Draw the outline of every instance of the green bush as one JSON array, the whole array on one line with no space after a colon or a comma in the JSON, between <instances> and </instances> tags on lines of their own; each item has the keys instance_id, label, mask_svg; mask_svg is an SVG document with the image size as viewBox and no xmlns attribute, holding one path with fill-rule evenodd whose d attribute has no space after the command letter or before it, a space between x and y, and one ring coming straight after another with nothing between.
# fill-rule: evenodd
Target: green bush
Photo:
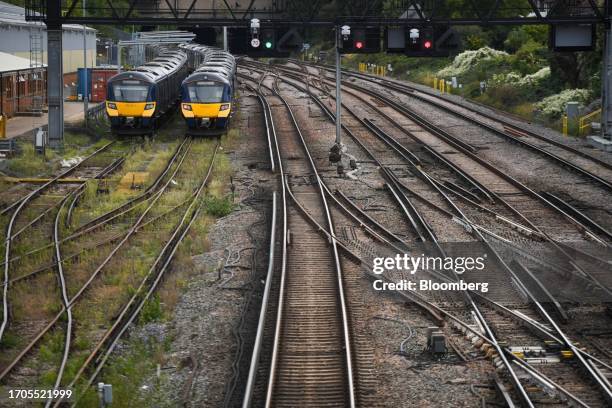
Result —
<instances>
[{"instance_id":1,"label":"green bush","mask_svg":"<svg viewBox=\"0 0 612 408\"><path fill-rule=\"evenodd\" d=\"M231 196L218 197L210 195L205 197L203 205L206 213L212 216L219 217L223 217L231 213L233 209L233 204Z\"/></svg>"},{"instance_id":2,"label":"green bush","mask_svg":"<svg viewBox=\"0 0 612 408\"><path fill-rule=\"evenodd\" d=\"M161 320L163 316L163 312L161 302L158 294L154 294L145 304L142 309L139 320L141 324L146 324L152 322Z\"/></svg>"}]
</instances>

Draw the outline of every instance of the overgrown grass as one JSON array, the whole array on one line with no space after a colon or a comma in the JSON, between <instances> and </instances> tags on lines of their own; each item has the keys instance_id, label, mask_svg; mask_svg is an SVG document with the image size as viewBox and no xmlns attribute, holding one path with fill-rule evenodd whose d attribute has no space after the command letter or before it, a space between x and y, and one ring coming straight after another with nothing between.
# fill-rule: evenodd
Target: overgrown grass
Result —
<instances>
[{"instance_id":1,"label":"overgrown grass","mask_svg":"<svg viewBox=\"0 0 612 408\"><path fill-rule=\"evenodd\" d=\"M153 383L145 384L151 377L151 373L154 373L158 364L163 365L165 361L164 356L169 348L169 341L158 343L154 341L145 341L137 339L131 339L126 350L122 353L113 355L107 364L103 376L104 382L113 385L113 407L168 407L173 406L164 402L166 398L158 393L159 385L169 380L163 373L159 379L154 379ZM80 406L89 407L94 407L98 405L98 399L94 387L90 387L85 394Z\"/></svg>"},{"instance_id":2,"label":"overgrown grass","mask_svg":"<svg viewBox=\"0 0 612 408\"><path fill-rule=\"evenodd\" d=\"M22 177L40 176L50 174L58 169L59 165L56 161L58 156L53 150L47 149L46 154L43 155L36 152L32 143L21 143L19 147L20 153L16 156L6 160L6 165L7 173L13 176Z\"/></svg>"},{"instance_id":3,"label":"overgrown grass","mask_svg":"<svg viewBox=\"0 0 612 408\"><path fill-rule=\"evenodd\" d=\"M154 261L187 207L168 212L172 208L189 199L205 174L215 144L214 140L196 140L182 168L144 221L163 215L133 236L125 247L121 249L72 308L75 325L71 353L65 372L63 384L70 382L85 359L148 273ZM191 257L208 249L209 243L206 234L216 218L226 216L234 207L229 191L229 180L233 169L225 151L233 144L239 142L240 134L236 129L222 138L223 148L217 157L208 189L201 200L202 210L176 253L172 268L168 270L162 284L154 295L145 305L138 319L140 325L163 321L171 317L172 311L192 275L197 272ZM157 364L163 364L168 345L128 338L124 352L113 356L103 371L100 380L113 384L114 406L164 406L154 391L136 392L146 380L151 378ZM66 236L83 221L116 207L138 192L120 191L115 188L121 177L126 171L150 171L149 184L159 174L178 143L176 139L163 143L146 143L131 154L121 172L110 179L111 194L98 194L97 181L88 182L84 195L74 215L75 222L71 228L62 226L62 236ZM19 319L47 321L60 310L61 304L54 271L52 269L33 280L12 286L14 317ZM83 249L118 232L116 226L105 226L84 239L62 244L62 253L66 255L80 252L79 256L63 262L69 298L73 297L116 244L106 244L91 250ZM63 350L64 325L60 325L44 337L33 361L39 374L36 382L47 387L54 383ZM50 249L27 259L19 267L20 271L50 261L54 252ZM2 344L14 351L23 345L24 339L19 337L13 343L10 331ZM97 400L95 393L89 389L81 406L95 405ZM32 249L25 239L15 244L15 253L20 254ZM145 203L123 220L130 222L143 210ZM77 138L75 145L84 142Z\"/></svg>"},{"instance_id":4,"label":"overgrown grass","mask_svg":"<svg viewBox=\"0 0 612 408\"><path fill-rule=\"evenodd\" d=\"M231 196L227 195L223 197L217 197L213 195L209 195L204 198L203 203L203 208L206 213L207 214L212 216L221 218L229 214L233 211L234 205Z\"/></svg>"},{"instance_id":5,"label":"overgrown grass","mask_svg":"<svg viewBox=\"0 0 612 408\"><path fill-rule=\"evenodd\" d=\"M216 218L228 215L234 208L229 189L229 179L233 170L228 156L224 153L232 143L239 142L240 135L237 130L226 135L222 141L223 149L218 156L206 194L202 200L202 210L176 252L171 269L166 275L156 294L147 302L138 319L140 325L165 320L171 317L173 309L190 279L197 271L193 264L192 256L208 250L210 244L206 235ZM162 344L155 343L154 339L145 341L140 338L129 338L124 340L124 352L114 355L107 364L100 377L104 382L113 384L114 402L118 407L139 406L174 406L166 397L159 395L160 385L168 380L162 375L158 380L154 375L157 364L164 365L166 353L169 349L169 340ZM213 151L214 141L194 141L194 152L199 159L199 166L186 167L184 176L178 180L171 193L163 196L155 213L159 214L186 197L179 191L191 191L197 186L197 182L204 174L203 167L207 166L209 158ZM85 395L84 406L96 403L95 392L90 388ZM149 250L142 242L138 240L139 252L148 254ZM125 293L132 294L134 285L124 286ZM126 257L133 260L138 255L135 251ZM156 227L171 223L167 220ZM146 385L147 390L143 391L142 385Z\"/></svg>"}]
</instances>

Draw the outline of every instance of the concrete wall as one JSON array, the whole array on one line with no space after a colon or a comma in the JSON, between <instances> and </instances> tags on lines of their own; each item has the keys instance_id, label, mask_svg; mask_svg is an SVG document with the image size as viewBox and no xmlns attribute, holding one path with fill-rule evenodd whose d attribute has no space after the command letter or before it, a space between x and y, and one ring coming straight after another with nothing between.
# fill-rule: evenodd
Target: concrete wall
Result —
<instances>
[{"instance_id":1,"label":"concrete wall","mask_svg":"<svg viewBox=\"0 0 612 408\"><path fill-rule=\"evenodd\" d=\"M14 25L1 23L0 26L0 51L12 54L26 59L30 59L30 34L31 30L36 30L42 32L43 63L47 64L47 38L44 26L34 25ZM83 66L83 33L82 29L64 28L62 40L63 42L63 73L74 72L78 68ZM96 65L96 32L91 29L87 31L87 63L89 67Z\"/></svg>"}]
</instances>

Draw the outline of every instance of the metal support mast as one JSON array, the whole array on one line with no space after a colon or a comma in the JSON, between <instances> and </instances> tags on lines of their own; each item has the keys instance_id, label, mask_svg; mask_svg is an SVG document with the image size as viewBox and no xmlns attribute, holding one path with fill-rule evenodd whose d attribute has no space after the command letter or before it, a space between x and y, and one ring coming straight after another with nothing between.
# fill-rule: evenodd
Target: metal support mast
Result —
<instances>
[{"instance_id":1,"label":"metal support mast","mask_svg":"<svg viewBox=\"0 0 612 408\"><path fill-rule=\"evenodd\" d=\"M48 131L49 145L52 147L60 147L63 143L64 120L63 107L63 67L62 44L62 29L60 7L60 2L50 0L47 5L47 35L48 69L47 83L48 93Z\"/></svg>"},{"instance_id":2,"label":"metal support mast","mask_svg":"<svg viewBox=\"0 0 612 408\"><path fill-rule=\"evenodd\" d=\"M610 21L607 21L604 26L605 27L604 42L602 69L602 94L601 98L602 110L601 120L602 124L602 135L605 139L612 140L612 30ZM606 1L606 9L605 11L607 16L612 16L612 8L609 1Z\"/></svg>"},{"instance_id":3,"label":"metal support mast","mask_svg":"<svg viewBox=\"0 0 612 408\"><path fill-rule=\"evenodd\" d=\"M89 78L87 70L87 26L83 23L83 37L84 73L83 99L84 115L84 124L87 129L88 121L87 113L88 109L88 78ZM86 0L83 0L83 17L86 17Z\"/></svg>"},{"instance_id":4,"label":"metal support mast","mask_svg":"<svg viewBox=\"0 0 612 408\"><path fill-rule=\"evenodd\" d=\"M340 148L342 145L341 134L342 130L341 125L341 65L340 42L340 37L341 33L339 28L337 27L335 31L335 46L336 78L336 144Z\"/></svg>"}]
</instances>

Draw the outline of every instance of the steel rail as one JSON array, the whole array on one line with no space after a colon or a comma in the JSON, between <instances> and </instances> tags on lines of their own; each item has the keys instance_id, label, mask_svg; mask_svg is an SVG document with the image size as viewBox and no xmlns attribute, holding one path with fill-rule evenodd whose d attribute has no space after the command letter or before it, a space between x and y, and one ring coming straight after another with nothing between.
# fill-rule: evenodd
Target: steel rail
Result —
<instances>
[{"instance_id":1,"label":"steel rail","mask_svg":"<svg viewBox=\"0 0 612 408\"><path fill-rule=\"evenodd\" d=\"M607 401L610 401L610 391L605 385L604 379L599 376L586 362L582 356L587 355L586 353L572 345L566 335L564 334L556 323L552 322L552 319L541 306L537 303L539 310L543 312L543 316L545 316L547 321L551 321L551 325L555 328L557 332L562 338L567 346L571 348L574 353L580 355L579 359L584 367L595 380L603 391ZM526 288L512 270L501 259L497 253L488 243L488 242L482 235L481 238L490 248L507 271L510 272L514 280L518 283L528 292ZM445 198L448 201L454 206L448 197L440 191L439 191ZM478 296L490 302L492 302L485 297L480 295ZM462 215L465 221L471 222L470 221ZM591 359L595 359L592 356L588 355ZM597 360L601 365L603 362ZM478 229L475 231L480 234ZM426 175L428 178L432 178L430 176ZM555 341L560 342L558 338ZM506 312L510 312L507 309ZM523 319L521 320L525 321L527 320ZM432 183L434 187L436 186Z\"/></svg>"},{"instance_id":2,"label":"steel rail","mask_svg":"<svg viewBox=\"0 0 612 408\"><path fill-rule=\"evenodd\" d=\"M511 274L517 281L521 281L516 276L512 270L503 262L497 253L490 245L486 239L476 230L476 234L477 232L479 236L480 234L480 239L484 242L490 247L491 251L495 254L498 259L498 260ZM578 353L582 356L586 356L601 364L605 364L577 348L573 347L573 349L574 353ZM487 298L474 292L472 293L477 295L481 298L488 301L489 302L501 307L506 313L511 313L512 315L516 315L510 311L502 306L491 301ZM594 379L599 383L603 382L597 377L599 376L594 375L592 370L584 362L583 364L587 370ZM440 191L439 191L451 205L451 206L455 207L457 211L463 216L464 220L468 220L465 217L458 208L456 208L455 206L449 198ZM560 341L558 338L552 337L547 333L543 333L545 337L551 338L559 343ZM519 318L523 321L528 323L533 326L533 323L519 316ZM372 158L377 161L377 159L366 149ZM432 180L431 182L433 187L436 188L436 187ZM563 333L561 333L559 328L558 333L563 336ZM572 400L573 399L577 400L575 396L572 396ZM430 178L431 177L426 174L425 173L426 177ZM483 323L484 323L486 327L486 324L483 317ZM344 129L346 130L351 134L350 130ZM290 83L292 86L296 86L294 84ZM585 359L581 359L582 362ZM382 165L381 163L378 164ZM448 279L447 276L446 279ZM536 329L538 329L537 326Z\"/></svg>"},{"instance_id":3,"label":"steel rail","mask_svg":"<svg viewBox=\"0 0 612 408\"><path fill-rule=\"evenodd\" d=\"M347 373L347 379L348 406L352 407L356 407L356 400L353 376L352 349L348 324L348 315L343 287L344 286L338 252L335 240L331 242L335 264L337 288L340 305L345 354L345 361ZM295 117L290 106L277 89L261 86L271 91L274 96L278 97L286 108L291 120L293 126L301 142L309 162L309 166L313 171L319 183L318 184L321 199L329 229L333 232L333 224L324 189L321 184L319 175ZM277 317L268 385L266 396L266 407L271 406L272 402L275 379L275 374L278 357L280 338L280 331L282 322L283 308L279 307ZM281 180L283 184L283 190L290 193L282 168L282 160L275 129L273 128L272 134L274 138L277 151L277 157L281 171ZM284 279L281 282L281 292L279 298L279 306L284 303L284 296L285 284ZM270 119L272 115L269 105L266 100L267 109L269 110ZM272 118L271 122L272 126L274 122Z\"/></svg>"},{"instance_id":4,"label":"steel rail","mask_svg":"<svg viewBox=\"0 0 612 408\"><path fill-rule=\"evenodd\" d=\"M571 251L579 253L582 256L601 261L592 255L584 251L574 248L568 246L562 242L554 241L550 237L539 230L535 231L536 226L532 223L513 207L496 195L495 198L499 201L513 213L526 222L531 228L531 229L519 224L512 222L512 224L519 228L520 233L535 234L552 243L559 251L579 273L577 276L581 277L585 276L593 280L591 275L587 273L578 265L573 260L565 251ZM371 104L362 97L358 95L352 95L361 100L366 104L370 106L389 121L401 131L413 139L422 144L413 134L405 129L387 115L376 106ZM562 212L563 215L570 219L574 224L578 223L577 227L583 231L590 237L601 243L604 242L588 231L588 229L580 224L572 217ZM471 200L460 195L460 197L488 213L492 211L475 203ZM284 68L278 68L290 72L287 76L295 77L295 71ZM595 279L595 284L609 293L607 289L602 286L601 282ZM356 119L362 121L350 109L345 107ZM503 216L495 215L501 220L508 222ZM553 205L553 210L559 211L561 210ZM412 164L410 159L404 157L408 162ZM442 188L448 189L448 186L441 185ZM323 105L321 109L327 109ZM497 169L489 169L495 172ZM550 205L550 201L544 204ZM301 80L298 76L296 79ZM347 130L344 126L342 127Z\"/></svg>"},{"instance_id":5,"label":"steel rail","mask_svg":"<svg viewBox=\"0 0 612 408\"><path fill-rule=\"evenodd\" d=\"M274 174L276 171L276 167L273 150L273 144L272 137L270 129L269 120L270 122L269 116L268 109L266 109L265 104L262 97L258 91L250 85L245 83L245 86L253 92L256 96L261 105L264 116L264 121L266 132L268 148L269 157L271 168L271 170ZM258 88L260 85L258 83Z\"/></svg>"},{"instance_id":6,"label":"steel rail","mask_svg":"<svg viewBox=\"0 0 612 408\"><path fill-rule=\"evenodd\" d=\"M557 205L562 208L572 216L577 219L581 222L586 224L594 230L598 231L602 235L607 236L605 237L612 241L612 232L608 231L605 227L601 225L584 214L576 208L552 193L546 192L541 193L547 198L552 201ZM609 246L606 242L606 246Z\"/></svg>"},{"instance_id":7,"label":"steel rail","mask_svg":"<svg viewBox=\"0 0 612 408\"><path fill-rule=\"evenodd\" d=\"M528 148L553 161L570 168L575 172L584 176L591 180L595 181L608 190L612 190L612 183L604 179L576 164L553 153L511 134L505 132L477 119L456 111L438 102L428 98L424 98L412 92L409 96L414 97L419 100L430 104L446 112L454 115L483 129L503 137L512 142ZM399 91L398 87L393 87L387 86Z\"/></svg>"},{"instance_id":8,"label":"steel rail","mask_svg":"<svg viewBox=\"0 0 612 408\"><path fill-rule=\"evenodd\" d=\"M244 408L250 408L252 403L252 398L255 385L257 372L261 355L261 349L263 341L264 330L274 271L275 265L274 261L276 241L277 199L277 192L274 191L272 197L272 216L270 230L270 240L268 262L268 266L257 328L246 386L242 406Z\"/></svg>"},{"instance_id":9,"label":"steel rail","mask_svg":"<svg viewBox=\"0 0 612 408\"><path fill-rule=\"evenodd\" d=\"M512 206L495 194L488 192L493 196L512 212L527 223L533 230L537 229L537 234L541 236L552 243L557 249L579 273L590 278L597 285L610 294L607 288L605 288L601 282L575 263L571 257L562 248L567 248L566 244L552 240L549 236L541 231ZM598 242L607 246L607 244L596 236L585 226L576 219L560 209L549 201L540 196L535 197L541 201L544 201L544 204L552 208L554 211L559 212L567 218L588 236ZM413 139L422 144L412 133L407 131L377 107L371 104L362 97L349 92L355 97L371 107L397 127L401 131ZM518 185L519 188L526 189L528 193L532 195L537 194L516 180L510 177L510 182L512 184ZM502 174L495 168L487 164L484 166L504 178L508 178L509 176ZM457 172L469 181L470 177L460 170L455 167L453 171ZM381 96L377 94L371 94L368 90L359 89L362 91L380 99L383 100ZM345 107L358 121L363 122L360 118L355 115L346 105ZM591 257L588 253L571 248L584 256ZM346 87L357 88L352 85L345 84ZM424 145L430 152L434 150ZM393 101L384 101L389 104L393 104ZM478 161L477 155L474 159ZM297 80L301 80L298 76ZM331 93L327 92L332 97ZM408 160L409 164L412 161ZM522 225L521 228L526 228Z\"/></svg>"},{"instance_id":10,"label":"steel rail","mask_svg":"<svg viewBox=\"0 0 612 408\"><path fill-rule=\"evenodd\" d=\"M463 328L482 340L494 346L494 341L471 326L450 313L412 292L407 293L403 292L398 292L398 294L421 307L427 312L431 314L433 318L441 324L443 315L458 326ZM528 374L534 379L543 378L547 381L547 385L583 407L589 407L586 404L562 386L548 378L543 374L530 367L528 363L513 354L506 347L502 350L516 363L523 367L529 368ZM368 268L372 270L372 266L345 246L337 236L329 234L300 204L289 189L289 194L292 199L312 224L318 228L319 232L326 236L328 240L336 240L339 246L350 256L355 259ZM382 279L390 282L392 281L382 275L375 275L370 272L366 272L366 276L371 278ZM437 277L452 283L452 279L436 273ZM488 297L483 299L488 300Z\"/></svg>"},{"instance_id":11,"label":"steel rail","mask_svg":"<svg viewBox=\"0 0 612 408\"><path fill-rule=\"evenodd\" d=\"M99 241L90 246L84 247L79 251L63 257L63 262L77 257L85 252L113 242L122 237L124 233L122 232L114 235L101 241ZM9 281L10 284L23 280L28 279L36 275L56 266L58 262L51 262L53 263L46 264L31 272L14 278ZM189 202L189 200L186 200L181 203L160 214L138 226L137 231L163 218ZM69 240L65 238L60 240L60 245ZM4 286L2 282L0 286Z\"/></svg>"},{"instance_id":12,"label":"steel rail","mask_svg":"<svg viewBox=\"0 0 612 408\"><path fill-rule=\"evenodd\" d=\"M53 391L57 390L60 386L69 355L72 335L72 327L73 323L72 316L72 311L68 304L69 302L62 263L62 256L60 246L60 228L59 228L62 211L69 197L74 194L74 192L65 196L55 217L53 232L53 240L55 248L55 254L57 271L63 307L66 312L67 321L66 324L66 332L64 342L64 348L61 361L53 387ZM54 399L48 398L45 404L45 408L48 408Z\"/></svg>"},{"instance_id":13,"label":"steel rail","mask_svg":"<svg viewBox=\"0 0 612 408\"><path fill-rule=\"evenodd\" d=\"M172 166L180 155L185 147L186 143L192 139L184 138L180 144L179 144L161 172L150 186L146 188L144 192L116 208L89 221L81 225L75 229L74 233L77 233L94 226L102 225L104 221L118 214L131 209L137 204L149 197L155 192L156 192L159 185L163 179L170 170Z\"/></svg>"},{"instance_id":14,"label":"steel rail","mask_svg":"<svg viewBox=\"0 0 612 408\"><path fill-rule=\"evenodd\" d=\"M349 400L349 407L355 408L356 406L353 365L352 359L353 357L347 305L344 290L343 276L338 251L335 240L331 240L335 264L338 295L339 299L342 319L347 375ZM292 123L299 137L309 162L311 168L315 175L319 189L328 227L329 233L334 233L334 225L331 217L331 213L326 199L326 195L321 183L321 179L313 159L291 107L282 95L281 96L278 89L273 87L272 92L282 101L290 115Z\"/></svg>"},{"instance_id":15,"label":"steel rail","mask_svg":"<svg viewBox=\"0 0 612 408\"><path fill-rule=\"evenodd\" d=\"M548 200L519 181L501 171L491 164L466 149L459 148L460 151L519 189L524 191L555 211L561 214L571 222L579 229L583 231L588 235L596 238L594 234L585 226ZM572 259L566 251L562 249L563 245L559 243L532 223L522 214L500 197L495 195L496 199L527 223L533 229L546 238L570 264L581 274L587 277L608 294L612 296L612 291L596 277L587 272ZM401 113L408 115L409 118L413 118L416 114L410 112L406 109L383 95L354 85L344 83L345 86L355 89L377 98L382 101L395 108ZM380 111L377 107L358 96L358 98L376 110ZM437 136L435 125L429 124L429 129ZM420 118L414 118L416 123L426 122L426 119ZM413 134L403 131L412 138L416 138ZM454 137L448 134L447 137Z\"/></svg>"},{"instance_id":16,"label":"steel rail","mask_svg":"<svg viewBox=\"0 0 612 408\"><path fill-rule=\"evenodd\" d=\"M587 227L580 223L568 214L522 183L506 174L476 155L469 149L462 148L459 144L459 147L455 146L459 150L491 171L503 178L508 182L518 188L526 192L565 217L586 233L593 238L598 239ZM440 129L426 120L420 117L402 105L377 92L343 81L344 86L367 94L378 99L387 104L417 123L424 126L435 135L441 137L445 142L448 138L455 139L455 137ZM370 106L380 114L389 120L400 130L418 143L423 144L415 135L401 127L391 118L375 106L367 101L362 97L351 92L348 92ZM276 67L280 70L297 76L296 71L288 68ZM524 219L523 215L517 214L521 216Z\"/></svg>"},{"instance_id":17,"label":"steel rail","mask_svg":"<svg viewBox=\"0 0 612 408\"><path fill-rule=\"evenodd\" d=\"M522 387L518 378L512 369L503 351L497 341L493 341L492 344L498 351L499 355L507 369L516 390L521 399L527 406L532 407L534 406L526 392ZM495 339L492 331L476 305L467 292L464 292L466 299L478 317L486 331L489 338ZM289 84L308 94L320 106L324 106L310 91L306 91L298 86L290 82L286 82ZM333 114L324 107L324 112L326 112L331 121L335 120ZM344 127L345 131L351 135L352 133L348 128ZM353 139L357 138L353 135ZM335 243L335 240L331 241Z\"/></svg>"},{"instance_id":18,"label":"steel rail","mask_svg":"<svg viewBox=\"0 0 612 408\"><path fill-rule=\"evenodd\" d=\"M70 226L73 212L81 196L84 194L85 190L86 184L82 184L84 185L79 186L76 194L74 194L73 198L69 206L65 222L66 226L68 227ZM99 179L108 175L112 173L125 163L125 155L116 160L104 169L103 169L101 173L95 176L94 179Z\"/></svg>"},{"instance_id":19,"label":"steel rail","mask_svg":"<svg viewBox=\"0 0 612 408\"><path fill-rule=\"evenodd\" d=\"M441 316L448 318L452 321L486 342L493 345L494 341L481 333L468 324L457 318L453 315L430 302L416 295L416 293L410 292L411 296L401 291L399 294L423 308L427 312L431 314L437 321L441 321ZM544 378L548 387L552 387L559 392L579 405L585 407L589 406L566 389L533 368L526 362L510 352L507 348L503 348L504 352L517 364L521 367L526 369L527 373L535 379ZM334 235L329 234L300 204L289 189L290 196L313 225L330 240L336 240L342 249L362 264L372 268L367 262L355 254ZM452 282L452 279L435 272L435 276L445 281ZM502 306L475 292L469 292L479 295L480 298L494 305ZM383 275L380 276L367 272L366 275L372 278L382 278L390 282L390 280L385 279ZM515 317L529 324L534 324L523 317L516 315ZM560 340L545 332L545 337L560 342ZM604 363L585 353L582 353L599 363L607 367ZM507 312L511 313L513 312L504 308Z\"/></svg>"},{"instance_id":20,"label":"steel rail","mask_svg":"<svg viewBox=\"0 0 612 408\"><path fill-rule=\"evenodd\" d=\"M198 200L207 185L211 175L220 145L217 141L207 171L197 189L195 193L191 195L190 204L186 210L171 236L162 249L128 302L122 307L121 311L110 328L104 334L92 351L82 364L77 372L66 388L73 388L94 359L98 362L93 374L88 379L87 386L91 385L104 365L108 357L125 331L138 315L158 285L180 243L199 213L201 205ZM148 288L147 292L142 296L148 281L151 277L155 278ZM61 400L54 405L59 406ZM103 348L108 341L108 347ZM123 320L127 315L127 321Z\"/></svg>"},{"instance_id":21,"label":"steel rail","mask_svg":"<svg viewBox=\"0 0 612 408\"><path fill-rule=\"evenodd\" d=\"M29 228L34 225L42 219L55 208L61 204L63 200L59 200L51 206L42 212L28 223L13 234L12 237L14 239L20 235ZM117 166L116 162L123 162L124 158L119 158L104 169L96 175L93 179L98 179L105 176ZM70 193L73 197L69 211L69 215L70 214L72 207L78 198L84 191L86 180L83 181L74 191L78 193L74 194ZM61 182L61 179L57 180Z\"/></svg>"},{"instance_id":22,"label":"steel rail","mask_svg":"<svg viewBox=\"0 0 612 408\"><path fill-rule=\"evenodd\" d=\"M8 299L9 281L10 260L11 244L13 239L13 230L17 217L25 206L34 198L38 196L58 180L73 172L84 163L109 147L116 142L113 141L106 144L86 157L81 161L52 179L33 191L21 200L12 215L8 224L7 228L5 246L4 278L3 299L3 311L2 322L0 325L0 342L2 339L6 328L9 322L9 315L8 311L9 305Z\"/></svg>"},{"instance_id":23,"label":"steel rail","mask_svg":"<svg viewBox=\"0 0 612 408\"><path fill-rule=\"evenodd\" d=\"M114 256L123 246L136 231L161 194L157 194L152 201L127 232L115 246L111 251L92 273L87 281L83 284L79 290L69 301L68 308L72 307L80 297L89 287L93 281L110 262ZM0 381L9 373L13 370L23 357L25 357L37 343L59 320L66 309L63 305L62 308L55 316L48 325L43 328L34 338L0 374ZM161 193L165 190L174 176L180 168L189 150L190 144L183 154L174 170L172 175L161 188Z\"/></svg>"},{"instance_id":24,"label":"steel rail","mask_svg":"<svg viewBox=\"0 0 612 408\"><path fill-rule=\"evenodd\" d=\"M536 304L538 310L555 329L556 332L562 337L563 341L572 351L578 358L583 367L595 381L604 395L608 403L612 403L612 392L602 379L600 375L597 374L587 362L579 351L562 331L538 301ZM512 269L503 261L498 253L490 245L484 236L483 237L477 229L476 232L494 255L499 264L511 275L524 291L527 291L527 289ZM450 202L449 198L439 190L438 191ZM462 214L464 219L469 220L466 216ZM436 187L434 183L432 181L432 186ZM460 210L456 207L459 212Z\"/></svg>"},{"instance_id":25,"label":"steel rail","mask_svg":"<svg viewBox=\"0 0 612 408\"><path fill-rule=\"evenodd\" d=\"M418 99L423 97L414 94L415 91L444 101L501 124L506 127L517 132L523 133L568 151L591 161L599 165L608 169L612 169L612 164L599 159L580 150L546 137L520 126L515 125L508 121L485 112L480 111L466 105L461 104L435 92L423 89L395 80L385 79L364 73L358 73L348 69L342 69L343 74L365 80L371 82L386 85L408 96L413 96ZM509 114L491 107L470 100L469 102L493 111L502 116L509 116ZM323 64L312 64L301 61L297 61L293 63L307 65L324 69L332 73L333 69Z\"/></svg>"},{"instance_id":26,"label":"steel rail","mask_svg":"<svg viewBox=\"0 0 612 408\"><path fill-rule=\"evenodd\" d=\"M157 191L154 191L159 183L167 173L178 156L181 152L182 146L188 139L184 139L182 143L177 148L163 170L152 185L148 187L146 191L118 207L80 226L70 235L62 239L62 243L76 238L86 233L93 231L111 221L134 210L137 206L153 198ZM49 248L53 246L51 242L50 244L31 250L20 257L28 256ZM10 259L10 263L20 259L19 255ZM4 265L7 260L3 260L0 265Z\"/></svg>"},{"instance_id":27,"label":"steel rail","mask_svg":"<svg viewBox=\"0 0 612 408\"><path fill-rule=\"evenodd\" d=\"M276 134L276 130L270 107L268 103L259 90L254 90L258 95L262 97L261 100L264 104L264 110L270 119L266 122L266 126L271 136L278 163L280 181L282 184L281 188L283 209L283 225L282 254L279 289L279 297L277 309L269 372L265 400L265 406L269 407L271 404L279 353L282 322L284 312L287 275L286 269L288 253L287 249L288 237L288 226L287 193L284 184L285 173L280 154L280 150ZM236 75L251 79L239 73Z\"/></svg>"}]
</instances>

